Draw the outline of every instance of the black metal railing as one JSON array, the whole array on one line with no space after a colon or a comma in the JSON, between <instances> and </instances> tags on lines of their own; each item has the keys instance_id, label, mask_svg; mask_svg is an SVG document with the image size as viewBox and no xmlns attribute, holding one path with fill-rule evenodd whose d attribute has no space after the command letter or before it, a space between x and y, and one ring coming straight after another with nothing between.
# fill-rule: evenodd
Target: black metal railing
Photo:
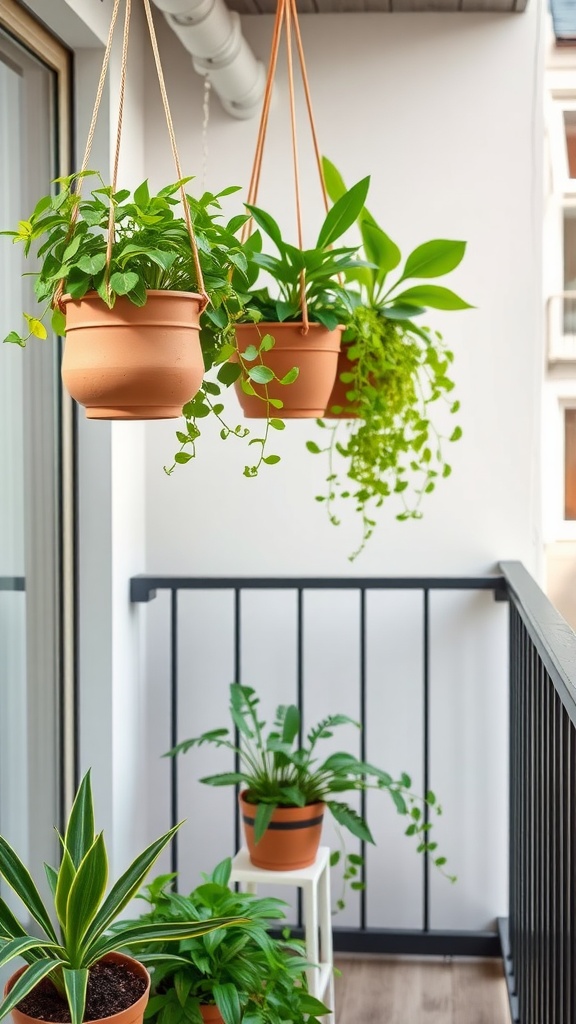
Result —
<instances>
[{"instance_id":1,"label":"black metal railing","mask_svg":"<svg viewBox=\"0 0 576 1024\"><path fill-rule=\"evenodd\" d=\"M500 923L513 1021L522 1024L573 1024L576 1019L576 989L574 929L576 920L576 704L576 636L552 606L523 567L515 563L502 565L510 600L510 841L509 870L510 886L509 919Z\"/></svg>"},{"instance_id":2,"label":"black metal railing","mask_svg":"<svg viewBox=\"0 0 576 1024\"><path fill-rule=\"evenodd\" d=\"M421 593L422 639L422 787L424 793L430 789L430 659L431 645L430 594L439 591L489 591L502 600L506 598L506 583L500 575L477 577L335 578L247 578L157 576L141 575L131 579L131 601L146 602L154 598L158 590L170 591L170 743L173 747L182 737L178 734L179 711L178 653L179 649L179 595L184 591L231 591L233 595L233 611L230 624L233 631L234 678L239 680L241 668L242 598L247 591L267 591L290 590L296 592L296 680L297 702L302 710L305 700L303 661L303 638L305 626L304 595L311 591L332 590L357 592L359 597L359 709L362 728L360 757L365 758L367 635L366 597L368 591L415 591ZM438 930L430 928L430 907L429 864L426 854L423 861L421 928L412 930L367 927L368 886L360 893L359 928L335 928L335 948L351 952L446 955L499 956L500 946L497 932L477 931ZM179 818L179 758L171 760L170 815L173 825ZM178 845L176 841L172 847L172 871L178 871ZM241 831L237 807L233 838L237 847Z\"/></svg>"},{"instance_id":3,"label":"black metal railing","mask_svg":"<svg viewBox=\"0 0 576 1024\"><path fill-rule=\"evenodd\" d=\"M422 594L423 783L427 788L430 766L430 594L435 591L489 590L497 600L509 601L510 779L509 918L499 920L499 936L490 932L435 931L431 929L427 863L424 867L422 928L414 931L366 928L366 892L362 898L359 928L335 929L335 948L353 952L503 956L514 1024L573 1024L576 1020L576 972L574 968L576 904L576 637L520 563L502 562L499 575L468 578L325 578L319 579L205 578L138 576L131 580L131 599L136 602L150 601L159 589L171 592L171 664L170 675L172 743L178 741L178 594L183 590L232 590L234 597L233 631L236 678L240 677L242 592L249 590L290 589L297 591L297 685L299 701L304 701L302 646L304 592L325 589L358 591L360 602L360 709L364 725L366 713L366 593L373 590L415 590ZM172 818L176 821L178 800L178 764L172 763Z\"/></svg>"}]
</instances>

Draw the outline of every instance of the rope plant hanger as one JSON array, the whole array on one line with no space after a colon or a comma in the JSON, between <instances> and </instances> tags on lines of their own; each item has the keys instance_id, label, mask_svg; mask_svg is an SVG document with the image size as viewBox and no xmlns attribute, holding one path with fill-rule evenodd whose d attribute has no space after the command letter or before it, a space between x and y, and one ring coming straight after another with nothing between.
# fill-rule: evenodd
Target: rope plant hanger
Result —
<instances>
[{"instance_id":1,"label":"rope plant hanger","mask_svg":"<svg viewBox=\"0 0 576 1024\"><path fill-rule=\"evenodd\" d=\"M356 186L331 209L326 188L296 5L296 0L278 0L264 97L248 194L248 206L251 217L243 228L242 241L248 245L255 222L281 252L281 261L264 254L255 256L255 262L276 279L282 298L274 301L266 290L264 299L256 299L255 321L262 315L264 320L251 325L239 324L237 330L239 353L259 351L270 373L265 392L255 384L251 395L240 383L237 393L244 412L249 417L264 418L267 411L264 398L282 406L281 417L318 417L324 414L335 381L342 328L342 312L347 304L341 271L354 265L352 249L333 249L332 245L353 223L363 206L368 186L368 179ZM263 157L282 33L285 32L292 160L293 167L298 248L286 245L274 219L256 206L261 176ZM314 250L305 250L301 198L301 183L294 74L294 48L297 52L315 159L326 216ZM277 320L269 319L268 310L277 312ZM290 381L290 388L281 387Z\"/></svg>"}]
</instances>

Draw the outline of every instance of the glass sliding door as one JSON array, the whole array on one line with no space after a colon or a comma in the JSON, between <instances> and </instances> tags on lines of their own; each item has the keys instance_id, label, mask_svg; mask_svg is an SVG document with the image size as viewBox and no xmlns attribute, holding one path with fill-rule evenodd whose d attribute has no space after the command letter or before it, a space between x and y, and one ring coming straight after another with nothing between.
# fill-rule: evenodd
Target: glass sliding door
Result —
<instances>
[{"instance_id":1,"label":"glass sliding door","mask_svg":"<svg viewBox=\"0 0 576 1024\"><path fill-rule=\"evenodd\" d=\"M45 341L33 340L25 350L10 344L0 344L0 833L16 846L35 877L43 877L42 862L59 860L52 826L61 819L65 772L70 769L70 742L64 727L65 696L71 665L71 623L68 614L72 581L69 532L69 430L63 432L63 421L69 413L62 399L59 380L60 342L52 337ZM62 168L61 138L69 133L58 102L67 73L68 54L39 27L26 33L27 47L19 41L24 13L18 8L15 26L11 25L9 0L0 0L0 228L11 228L28 213ZM22 252L9 238L0 238L0 339L22 326L22 310L36 311L31 279L23 276ZM41 58L30 47L30 39L38 39L47 37Z\"/></svg>"}]
</instances>

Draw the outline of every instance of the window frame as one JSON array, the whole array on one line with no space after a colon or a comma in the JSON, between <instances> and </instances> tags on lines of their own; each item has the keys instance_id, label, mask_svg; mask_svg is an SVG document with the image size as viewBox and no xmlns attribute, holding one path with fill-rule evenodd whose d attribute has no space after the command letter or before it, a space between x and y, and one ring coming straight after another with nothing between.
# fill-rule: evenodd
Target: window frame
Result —
<instances>
[{"instance_id":1,"label":"window frame","mask_svg":"<svg viewBox=\"0 0 576 1024\"><path fill-rule=\"evenodd\" d=\"M60 387L59 402L59 461L60 563L59 567L60 601L59 613L60 629L57 655L59 684L59 738L60 762L57 819L61 827L72 801L77 778L77 708L76 571L76 415L73 402ZM0 29L55 74L56 122L56 154L58 175L70 174L73 135L72 104L73 65L71 51L15 0L0 0Z\"/></svg>"}]
</instances>

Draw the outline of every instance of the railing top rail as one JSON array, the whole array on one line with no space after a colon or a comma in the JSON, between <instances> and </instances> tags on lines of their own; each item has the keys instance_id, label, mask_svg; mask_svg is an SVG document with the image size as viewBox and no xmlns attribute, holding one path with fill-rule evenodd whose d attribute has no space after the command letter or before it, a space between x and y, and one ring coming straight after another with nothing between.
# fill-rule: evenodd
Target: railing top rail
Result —
<instances>
[{"instance_id":1,"label":"railing top rail","mask_svg":"<svg viewBox=\"0 0 576 1024\"><path fill-rule=\"evenodd\" d=\"M503 575L468 576L376 577L195 577L185 576L141 574L131 578L130 585L131 602L146 602L154 599L157 590L206 590L210 589L255 590L263 589L328 590L489 590L502 597L506 597L506 584Z\"/></svg>"},{"instance_id":2,"label":"railing top rail","mask_svg":"<svg viewBox=\"0 0 576 1024\"><path fill-rule=\"evenodd\" d=\"M507 586L509 598L516 608L541 659L572 721L576 726L576 634L552 604L523 565L515 561L506 561L499 564Z\"/></svg>"}]
</instances>

